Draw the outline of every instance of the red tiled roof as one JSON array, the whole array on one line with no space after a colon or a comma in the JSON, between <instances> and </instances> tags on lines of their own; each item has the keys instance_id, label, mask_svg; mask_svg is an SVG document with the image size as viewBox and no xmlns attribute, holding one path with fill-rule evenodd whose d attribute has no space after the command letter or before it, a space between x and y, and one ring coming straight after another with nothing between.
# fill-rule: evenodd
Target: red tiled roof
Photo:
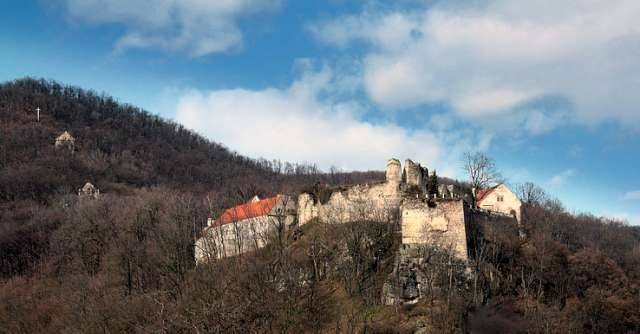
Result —
<instances>
[{"instance_id":1,"label":"red tiled roof","mask_svg":"<svg viewBox=\"0 0 640 334\"><path fill-rule=\"evenodd\" d=\"M211 226L219 226L247 219L254 218L266 215L270 212L277 203L281 195L277 195L277 196L253 202L250 202L227 209Z\"/></svg>"},{"instance_id":2,"label":"red tiled roof","mask_svg":"<svg viewBox=\"0 0 640 334\"><path fill-rule=\"evenodd\" d=\"M476 196L476 202L479 203L485 198L498 187L496 186L491 188L485 189L481 189L477 191Z\"/></svg>"}]
</instances>

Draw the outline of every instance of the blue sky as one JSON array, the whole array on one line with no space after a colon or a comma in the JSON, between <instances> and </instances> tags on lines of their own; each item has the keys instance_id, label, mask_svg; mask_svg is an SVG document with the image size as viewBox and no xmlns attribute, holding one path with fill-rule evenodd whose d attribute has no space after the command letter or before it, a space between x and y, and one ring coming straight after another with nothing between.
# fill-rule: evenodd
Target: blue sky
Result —
<instances>
[{"instance_id":1,"label":"blue sky","mask_svg":"<svg viewBox=\"0 0 640 334\"><path fill-rule=\"evenodd\" d=\"M569 210L619 217L640 225L640 180L638 173L640 138L640 23L640 2L623 0L602 2L485 0L476 2L409 0L389 2L366 0L295 1L289 0L95 0L23 1L11 0L5 3L0 17L0 80L12 80L26 76L43 77L99 91L186 125L213 140L249 156L318 163L323 169L333 165L345 169L383 169L387 157L412 158L448 176L463 178L459 158L464 151L481 150L494 157L509 182L533 181L563 201Z\"/></svg>"}]
</instances>

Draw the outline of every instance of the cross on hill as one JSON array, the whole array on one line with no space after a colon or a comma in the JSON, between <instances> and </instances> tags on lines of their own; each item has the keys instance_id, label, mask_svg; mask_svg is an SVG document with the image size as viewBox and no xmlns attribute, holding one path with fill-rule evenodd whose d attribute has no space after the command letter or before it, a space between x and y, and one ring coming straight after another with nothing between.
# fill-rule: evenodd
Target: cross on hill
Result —
<instances>
[{"instance_id":1,"label":"cross on hill","mask_svg":"<svg viewBox=\"0 0 640 334\"><path fill-rule=\"evenodd\" d=\"M42 110L38 107L36 108L37 114L37 120L39 123L40 119L40 110Z\"/></svg>"}]
</instances>

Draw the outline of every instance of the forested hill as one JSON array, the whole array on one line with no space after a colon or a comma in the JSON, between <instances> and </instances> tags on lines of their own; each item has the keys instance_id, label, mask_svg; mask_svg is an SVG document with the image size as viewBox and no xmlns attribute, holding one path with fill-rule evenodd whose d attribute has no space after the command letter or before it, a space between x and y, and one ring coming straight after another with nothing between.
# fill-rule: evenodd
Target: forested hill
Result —
<instances>
[{"instance_id":1,"label":"forested hill","mask_svg":"<svg viewBox=\"0 0 640 334\"><path fill-rule=\"evenodd\" d=\"M31 199L42 202L56 194L72 193L87 182L92 182L104 192L122 192L132 187L163 185L197 192L214 191L222 189L239 193L241 197L260 195L304 186L322 176L314 166L251 159L230 151L222 145L210 141L178 124L164 119L133 106L119 104L113 98L75 87L64 86L54 81L23 79L0 85L0 201ZM55 139L66 130L76 139L74 152L54 148ZM351 173L342 175L342 181L359 181L381 177L382 173ZM41 110L40 121L35 120L38 106Z\"/></svg>"},{"instance_id":2,"label":"forested hill","mask_svg":"<svg viewBox=\"0 0 640 334\"><path fill-rule=\"evenodd\" d=\"M101 191L106 212L99 213L93 223L101 228L116 220L119 225L136 217L128 210L148 210L149 203L159 202L158 207L173 207L168 198L186 200L192 213L189 222L180 222L188 227L189 235L185 242L191 243L209 217L214 217L228 207L247 200L255 195L265 196L280 192L294 192L311 187L318 182L349 183L378 180L384 177L383 172L321 173L315 166L244 157L177 124L130 105L123 105L108 96L51 81L28 78L0 84L0 277L30 272L39 263L47 263L53 237L65 225L81 230L79 221L69 218L70 203L76 200L78 189L89 181ZM66 131L75 139L73 150L66 147L55 148L56 139ZM36 108L40 108L40 121L37 121ZM186 258L193 258L191 245ZM109 247L102 239L103 247L99 254ZM98 228L99 234L98 240L106 235Z\"/></svg>"},{"instance_id":3,"label":"forested hill","mask_svg":"<svg viewBox=\"0 0 640 334\"><path fill-rule=\"evenodd\" d=\"M452 260L451 253L428 243L417 249L422 265L415 268L430 280L422 288L418 304L385 306L385 282L393 274L400 245L397 222L356 222L336 225L312 222L296 229L280 229L268 238L268 246L259 251L195 266L193 245L208 217L216 217L226 208L255 194L266 195L282 191L297 191L313 186L320 201L335 188L315 187L318 182L336 185L383 179L383 172L321 174L312 166L255 160L240 156L179 126L134 107L121 105L109 97L47 81L26 79L0 85L0 333L113 333L146 332L179 333L468 333L640 333L640 228L609 219L571 213L533 184L525 184L518 192L523 202L521 224L477 223L471 231L469 260L465 265ZM88 181L102 190L95 201L74 194ZM75 138L74 149L55 147L55 139L66 130ZM40 107L42 119L37 123L35 109Z\"/></svg>"}]
</instances>

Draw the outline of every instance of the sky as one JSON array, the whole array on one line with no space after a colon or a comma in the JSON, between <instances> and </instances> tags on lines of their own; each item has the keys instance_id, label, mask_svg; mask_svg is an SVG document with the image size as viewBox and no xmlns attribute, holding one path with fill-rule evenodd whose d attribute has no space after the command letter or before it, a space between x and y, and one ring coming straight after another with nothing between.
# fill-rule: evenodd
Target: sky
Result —
<instances>
[{"instance_id":1,"label":"sky","mask_svg":"<svg viewBox=\"0 0 640 334\"><path fill-rule=\"evenodd\" d=\"M464 179L460 158L466 151L481 151L493 158L510 185L531 180L562 201L568 210L618 218L640 226L640 93L640 3L636 0L479 0L471 1L399 0L395 1L363 0L6 0L0 13L0 80L7 81L29 76L50 79L104 93L179 123L246 156L317 164L326 171L332 166L345 170L384 170L387 158L413 159L445 176Z\"/></svg>"}]
</instances>

